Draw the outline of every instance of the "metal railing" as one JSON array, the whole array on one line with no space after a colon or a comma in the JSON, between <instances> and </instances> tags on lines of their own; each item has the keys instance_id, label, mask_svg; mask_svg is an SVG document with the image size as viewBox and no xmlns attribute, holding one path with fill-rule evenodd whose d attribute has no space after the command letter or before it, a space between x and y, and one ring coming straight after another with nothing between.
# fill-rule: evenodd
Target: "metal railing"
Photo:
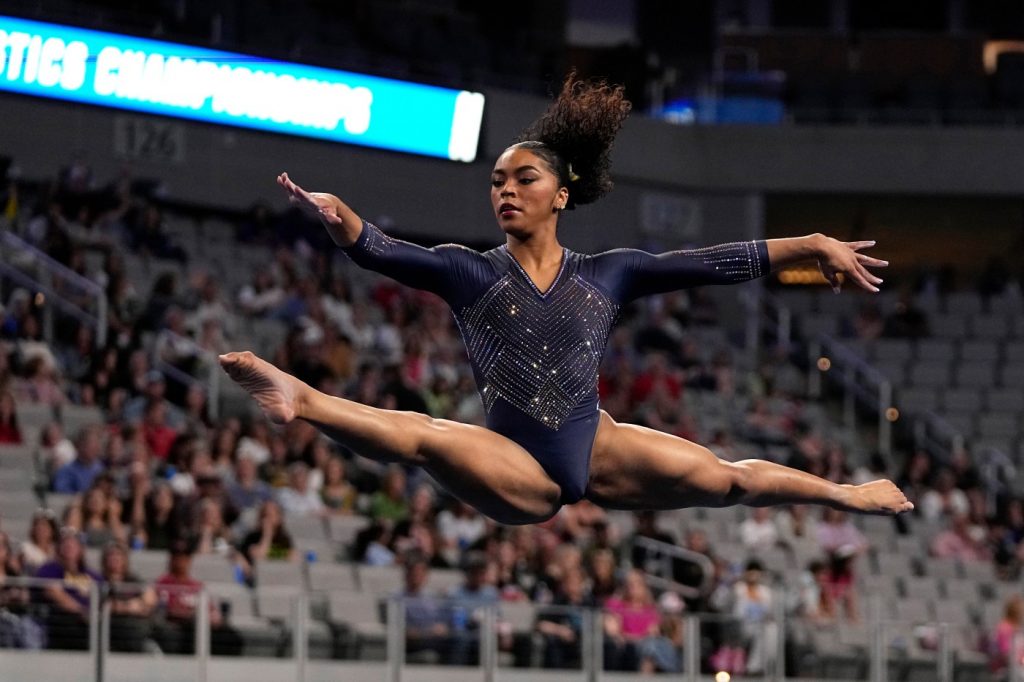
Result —
<instances>
[{"instance_id":1,"label":"metal railing","mask_svg":"<svg viewBox=\"0 0 1024 682\"><path fill-rule=\"evenodd\" d=\"M217 354L202 347L194 340L166 329L162 329L155 337L151 351L151 361L153 366L176 381L187 386L197 384L202 386L207 394L207 408L209 417L215 420L219 417L220 399L221 373ZM186 348L189 355L199 359L199 367L207 376L197 376L176 366L161 354L162 349L170 347Z\"/></svg>"},{"instance_id":2,"label":"metal railing","mask_svg":"<svg viewBox=\"0 0 1024 682\"><path fill-rule=\"evenodd\" d=\"M768 608L746 610L739 608L723 614L681 612L652 614L657 627L628 632L608 625L623 612L613 609L498 602L495 592L485 599L408 598L354 593L305 592L285 587L286 602L254 618L240 615L234 623L229 612L218 625L210 616L221 613L211 590L186 590L190 610L169 650L159 628L164 601L154 614L153 640L129 653L111 625L117 623L110 592L103 583L90 582L84 621L87 632L73 670L67 669L67 653L52 658L49 651L0 649L0 679L12 679L28 665L38 673L34 678L101 681L126 679L213 680L229 669L233 679L267 680L287 678L302 682L314 679L424 679L428 674L439 680L466 676L464 671L476 669L474 679L530 679L541 670L550 680L601 680L607 670L633 671L641 660L686 682L706 679L701 674L723 671L751 680L841 679L880 682L901 678L913 667L921 679L951 682L984 668L980 660L965 668L955 651L950 624L902 620L878 594L869 603L867 622L858 624L823 624L787 617L783 590L777 588ZM219 652L216 633L235 628L260 634L272 647L260 653L240 646L230 654ZM71 589L62 581L7 579L5 589L22 585L30 588L39 605L54 609L43 588ZM410 629L412 621L423 632L423 600L428 601L438 627L426 642ZM332 594L369 603L369 608L334 611ZM805 652L794 659L798 668L787 671L787 656L792 648ZM562 646L558 659L548 656L549 646ZM1021 662L1010 656L1011 675L1016 675ZM540 622L554 622L561 629L543 631ZM242 596L261 603L260 590ZM340 645L338 638L363 641ZM52 629L54 620L40 619Z\"/></svg>"},{"instance_id":3,"label":"metal railing","mask_svg":"<svg viewBox=\"0 0 1024 682\"><path fill-rule=\"evenodd\" d=\"M641 536L637 536L632 539L633 546L644 550L648 558L643 567L649 585L661 590L672 590L687 598L706 596L712 590L714 575L714 565L706 555L686 549L677 545ZM698 586L683 585L673 580L673 565L676 559L696 565L701 569L701 582Z\"/></svg>"},{"instance_id":4,"label":"metal railing","mask_svg":"<svg viewBox=\"0 0 1024 682\"><path fill-rule=\"evenodd\" d=\"M101 348L105 345L108 330L106 294L101 286L68 268L8 230L2 230L0 234L0 243L2 247L0 262L0 282L4 277L11 280L15 285L36 291L45 297L43 312L43 337L49 344L53 341L53 313L57 310L91 327L95 333L96 345ZM92 302L91 311L81 304L87 301Z\"/></svg>"},{"instance_id":5,"label":"metal railing","mask_svg":"<svg viewBox=\"0 0 1024 682\"><path fill-rule=\"evenodd\" d=\"M839 384L843 392L843 422L849 428L855 428L858 404L863 405L877 415L877 450L888 461L892 458L892 423L897 415L893 410L893 384L877 369L840 341L826 334L820 334L807 343L807 354L810 370L808 380L809 396L820 397L822 379L826 377Z\"/></svg>"}]
</instances>

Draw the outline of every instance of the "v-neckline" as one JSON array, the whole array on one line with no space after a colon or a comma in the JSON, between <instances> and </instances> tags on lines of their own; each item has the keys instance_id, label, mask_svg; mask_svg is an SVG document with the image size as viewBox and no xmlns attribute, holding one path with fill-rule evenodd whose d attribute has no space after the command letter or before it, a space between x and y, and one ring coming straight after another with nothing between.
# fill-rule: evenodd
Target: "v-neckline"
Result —
<instances>
[{"instance_id":1,"label":"v-neckline","mask_svg":"<svg viewBox=\"0 0 1024 682\"><path fill-rule=\"evenodd\" d=\"M529 284L534 293L542 299L545 299L554 289L559 282L564 271L568 260L567 254L568 250L563 245L561 263L558 272L546 290L541 291L529 274L516 258L512 252L508 250L507 245L501 245L515 266Z\"/></svg>"}]
</instances>

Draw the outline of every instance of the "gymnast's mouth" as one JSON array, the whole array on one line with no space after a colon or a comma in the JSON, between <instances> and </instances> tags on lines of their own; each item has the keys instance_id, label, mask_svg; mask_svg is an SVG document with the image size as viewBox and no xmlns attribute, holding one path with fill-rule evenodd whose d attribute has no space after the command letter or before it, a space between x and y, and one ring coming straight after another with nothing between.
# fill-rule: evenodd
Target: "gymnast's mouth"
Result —
<instances>
[{"instance_id":1,"label":"gymnast's mouth","mask_svg":"<svg viewBox=\"0 0 1024 682\"><path fill-rule=\"evenodd\" d=\"M521 212L521 210L515 206L509 203L504 203L499 206L498 211L499 215L504 216L508 216L513 214L516 212Z\"/></svg>"}]
</instances>

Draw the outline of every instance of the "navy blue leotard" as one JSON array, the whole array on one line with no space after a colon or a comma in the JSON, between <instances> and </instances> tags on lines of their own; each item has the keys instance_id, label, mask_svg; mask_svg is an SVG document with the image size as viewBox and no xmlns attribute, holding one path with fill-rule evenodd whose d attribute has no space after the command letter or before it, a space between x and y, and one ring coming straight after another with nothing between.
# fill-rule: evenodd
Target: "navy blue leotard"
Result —
<instances>
[{"instance_id":1,"label":"navy blue leotard","mask_svg":"<svg viewBox=\"0 0 1024 682\"><path fill-rule=\"evenodd\" d=\"M597 385L599 367L611 328L622 305L637 297L706 284L740 283L769 273L768 251L764 241L741 242L655 255L632 249L618 249L595 255L578 254L564 248L561 269L547 291L541 292L504 246L482 253L452 244L426 248L389 237L365 220L360 236L345 252L359 265L395 279L406 285L436 293L449 304L462 334L485 410L487 427L517 443L527 450L562 489L562 503L576 502L586 494L591 451L599 420Z\"/></svg>"}]
</instances>

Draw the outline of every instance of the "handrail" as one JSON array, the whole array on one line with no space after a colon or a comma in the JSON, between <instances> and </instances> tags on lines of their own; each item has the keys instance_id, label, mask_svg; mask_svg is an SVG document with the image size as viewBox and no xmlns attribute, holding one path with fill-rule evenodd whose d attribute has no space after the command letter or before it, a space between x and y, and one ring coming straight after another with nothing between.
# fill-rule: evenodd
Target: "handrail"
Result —
<instances>
[{"instance_id":1,"label":"handrail","mask_svg":"<svg viewBox=\"0 0 1024 682\"><path fill-rule=\"evenodd\" d=\"M169 339L177 344L184 344L196 355L201 357L205 365L210 368L209 374L206 378L207 404L208 416L215 420L219 415L220 389L220 374L217 354L202 347L193 339L178 334L167 329L162 329L153 342L152 354L154 367L187 385L203 383L203 379L194 376L170 364L157 355L162 339Z\"/></svg>"},{"instance_id":2,"label":"handrail","mask_svg":"<svg viewBox=\"0 0 1024 682\"><path fill-rule=\"evenodd\" d=\"M14 266L14 259L8 259L0 264L2 271L25 286L33 287L43 292L52 303L80 321L94 327L97 347L102 348L106 343L108 329L107 318L108 313L106 292L102 286L72 270L8 230L0 231L0 242L12 249L27 254L33 263L38 265L48 276L44 282L36 275ZM96 303L96 314L85 311L79 306L57 291L52 285L55 280L63 281L92 297ZM44 335L48 342L52 341L52 307L46 307L44 323Z\"/></svg>"},{"instance_id":3,"label":"handrail","mask_svg":"<svg viewBox=\"0 0 1024 682\"><path fill-rule=\"evenodd\" d=\"M62 277L69 280L79 287L97 295L104 295L102 286L74 271L31 244L23 240L10 231L4 231L0 233L0 238L14 248L29 252L32 257L40 261L48 269L60 273Z\"/></svg>"},{"instance_id":4,"label":"handrail","mask_svg":"<svg viewBox=\"0 0 1024 682\"><path fill-rule=\"evenodd\" d=\"M711 583L714 577L714 566L711 560L706 556L697 552L672 544L641 536L637 536L632 539L633 546L643 549L656 555L655 560L658 564L662 575L656 575L648 571L646 577L649 582L662 589L671 589L679 593L683 596L692 598L707 595L711 590ZM702 572L701 584L697 587L681 584L671 578L672 572L672 559L679 559L693 563L699 566Z\"/></svg>"},{"instance_id":5,"label":"handrail","mask_svg":"<svg viewBox=\"0 0 1024 682\"><path fill-rule=\"evenodd\" d=\"M841 342L824 333L808 340L808 357L811 369L807 384L812 398L819 396L821 373L818 369L818 361L828 353L829 367L835 359L844 371L844 421L850 429L855 425L857 400L869 405L878 414L878 451L887 459L892 455L892 426L889 410L892 406L892 384L881 372ZM758 342L761 322L766 322L775 327L777 343L783 347L788 346L792 338L793 315L789 307L776 296L762 287L756 294L748 293L740 298L748 311L747 345L749 352L754 353Z\"/></svg>"}]
</instances>

